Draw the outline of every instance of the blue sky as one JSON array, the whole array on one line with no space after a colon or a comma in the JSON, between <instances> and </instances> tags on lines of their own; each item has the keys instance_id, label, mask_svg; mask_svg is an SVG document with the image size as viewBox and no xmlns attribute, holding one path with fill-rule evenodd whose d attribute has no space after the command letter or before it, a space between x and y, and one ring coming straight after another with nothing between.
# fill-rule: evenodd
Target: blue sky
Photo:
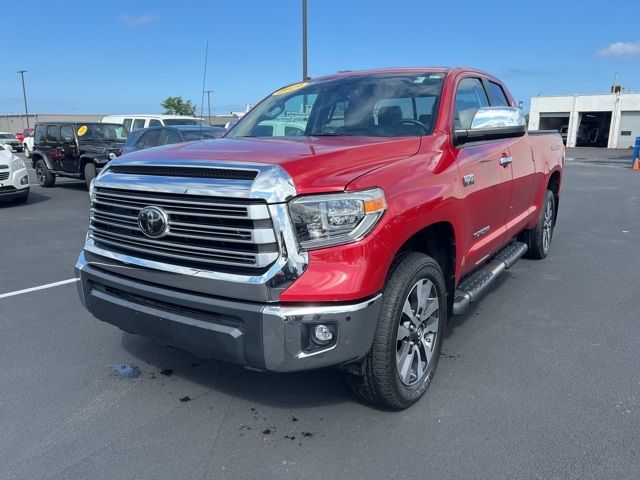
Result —
<instances>
[{"instance_id":1,"label":"blue sky","mask_svg":"<svg viewBox=\"0 0 640 480\"><path fill-rule=\"evenodd\" d=\"M254 103L278 87L301 79L300 0L155 1L59 2L33 0L29 2L4 0L3 12L10 12L2 27L3 60L0 64L0 114L24 111L18 69L25 69L30 111L37 113L151 113L161 111L160 102L167 96L179 95L200 105L205 41L209 41L208 89L213 90L212 112L223 113ZM640 91L640 0L605 2L590 0L521 1L343 0L309 0L309 75L318 76L341 70L396 66L437 65L469 65L491 72L505 81L517 100L524 100L527 110L530 97L537 94L565 94L607 91L617 70L619 82L634 91Z\"/></svg>"}]
</instances>

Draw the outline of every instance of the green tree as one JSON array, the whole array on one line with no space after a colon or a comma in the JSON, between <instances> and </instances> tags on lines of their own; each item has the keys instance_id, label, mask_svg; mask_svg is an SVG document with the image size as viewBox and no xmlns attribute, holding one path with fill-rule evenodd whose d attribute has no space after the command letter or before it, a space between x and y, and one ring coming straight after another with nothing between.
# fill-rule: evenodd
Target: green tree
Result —
<instances>
[{"instance_id":1,"label":"green tree","mask_svg":"<svg viewBox=\"0 0 640 480\"><path fill-rule=\"evenodd\" d=\"M176 115L195 116L196 112L196 105L192 104L191 100L184 101L180 95L175 97L167 97L161 104L161 106L164 110L164 114Z\"/></svg>"}]
</instances>

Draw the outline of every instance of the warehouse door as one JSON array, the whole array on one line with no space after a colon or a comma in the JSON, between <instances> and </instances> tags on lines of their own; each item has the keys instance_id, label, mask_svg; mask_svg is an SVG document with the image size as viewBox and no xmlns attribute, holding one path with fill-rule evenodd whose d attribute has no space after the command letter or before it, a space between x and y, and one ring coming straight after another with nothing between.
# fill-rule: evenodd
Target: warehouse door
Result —
<instances>
[{"instance_id":1,"label":"warehouse door","mask_svg":"<svg viewBox=\"0 0 640 480\"><path fill-rule=\"evenodd\" d=\"M622 112L621 116L620 131L617 147L620 148L628 148L634 146L636 137L640 136L640 112Z\"/></svg>"},{"instance_id":2,"label":"warehouse door","mask_svg":"<svg viewBox=\"0 0 640 480\"><path fill-rule=\"evenodd\" d=\"M607 147L608 145L609 134L611 123L612 112L609 111L605 112L581 112L576 143L576 146Z\"/></svg>"},{"instance_id":3,"label":"warehouse door","mask_svg":"<svg viewBox=\"0 0 640 480\"><path fill-rule=\"evenodd\" d=\"M570 116L570 112L541 112L540 115L539 126L539 130L557 130L561 135L564 143L566 144Z\"/></svg>"}]
</instances>

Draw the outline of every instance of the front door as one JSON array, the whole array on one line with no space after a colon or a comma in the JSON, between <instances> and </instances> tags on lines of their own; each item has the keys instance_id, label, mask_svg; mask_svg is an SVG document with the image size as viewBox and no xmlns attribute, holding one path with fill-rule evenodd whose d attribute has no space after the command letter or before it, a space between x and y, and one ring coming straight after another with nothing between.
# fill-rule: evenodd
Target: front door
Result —
<instances>
[{"instance_id":1,"label":"front door","mask_svg":"<svg viewBox=\"0 0 640 480\"><path fill-rule=\"evenodd\" d=\"M506 222L512 185L512 169L510 164L505 165L503 160L511 155L502 142L498 141L475 145L471 145L461 148L457 157L462 185L461 189L465 215L464 243L469 245L463 267L463 274L470 271L502 247L505 241Z\"/></svg>"},{"instance_id":2,"label":"front door","mask_svg":"<svg viewBox=\"0 0 640 480\"><path fill-rule=\"evenodd\" d=\"M468 273L502 247L505 241L506 222L512 186L512 168L509 162L510 154L506 141L487 141L469 144L457 149L457 161L460 173L462 203L464 212L462 237L463 249L467 254L462 261L462 275ZM469 129L474 116L479 108L489 106L489 100L481 79L473 76L461 79L456 90L454 129Z\"/></svg>"},{"instance_id":3,"label":"front door","mask_svg":"<svg viewBox=\"0 0 640 480\"><path fill-rule=\"evenodd\" d=\"M64 157L63 149L60 142L60 125L48 125L46 132L46 145L45 149L48 156L52 163L54 170L62 170L62 160Z\"/></svg>"}]
</instances>

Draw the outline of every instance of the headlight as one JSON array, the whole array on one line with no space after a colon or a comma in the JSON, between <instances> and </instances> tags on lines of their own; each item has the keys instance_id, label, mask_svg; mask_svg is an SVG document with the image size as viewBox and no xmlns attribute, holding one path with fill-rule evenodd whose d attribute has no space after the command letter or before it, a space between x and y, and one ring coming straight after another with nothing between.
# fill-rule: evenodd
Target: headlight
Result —
<instances>
[{"instance_id":1,"label":"headlight","mask_svg":"<svg viewBox=\"0 0 640 480\"><path fill-rule=\"evenodd\" d=\"M313 195L300 197L289 202L289 210L301 249L310 249L331 246L356 241L363 237L371 231L386 209L386 203L383 190L377 188L369 190L325 195Z\"/></svg>"},{"instance_id":2,"label":"headlight","mask_svg":"<svg viewBox=\"0 0 640 480\"><path fill-rule=\"evenodd\" d=\"M12 170L15 171L25 168L24 165L23 161L19 158L17 158L12 161L11 166Z\"/></svg>"}]
</instances>

